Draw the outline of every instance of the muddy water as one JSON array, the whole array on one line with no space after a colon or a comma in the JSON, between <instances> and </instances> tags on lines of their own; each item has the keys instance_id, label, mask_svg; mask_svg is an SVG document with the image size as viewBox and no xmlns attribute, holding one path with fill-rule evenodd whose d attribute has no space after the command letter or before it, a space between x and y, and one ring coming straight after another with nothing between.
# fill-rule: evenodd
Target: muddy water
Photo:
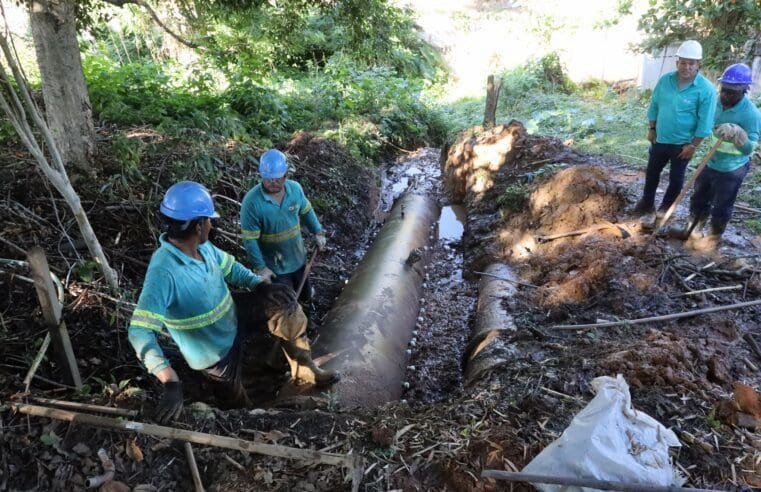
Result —
<instances>
[{"instance_id":1,"label":"muddy water","mask_svg":"<svg viewBox=\"0 0 761 492\"><path fill-rule=\"evenodd\" d=\"M448 204L442 188L438 149L425 148L399 159L388 168L383 179L382 208L387 211L399 195L408 190L432 194L442 205L442 211L437 223L430 231L428 250L429 262L426 268L421 307L412 340L408 347L409 359L405 381L407 388L403 398L412 403L418 402L425 403L441 400L462 387L461 359L469 337L471 317L474 311L477 292L476 285L464 280L462 273L463 258L461 242L464 233L465 207Z\"/></svg>"}]
</instances>

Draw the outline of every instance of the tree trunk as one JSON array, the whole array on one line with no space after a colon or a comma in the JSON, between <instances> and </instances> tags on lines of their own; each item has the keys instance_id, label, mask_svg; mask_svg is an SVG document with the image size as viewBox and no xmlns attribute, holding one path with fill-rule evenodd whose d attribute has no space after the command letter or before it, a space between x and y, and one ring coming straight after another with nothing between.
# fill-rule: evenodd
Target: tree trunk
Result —
<instances>
[{"instance_id":1,"label":"tree trunk","mask_svg":"<svg viewBox=\"0 0 761 492\"><path fill-rule=\"evenodd\" d=\"M500 79L498 85L494 85L494 75L489 75L487 79L487 90L486 101L483 125L486 128L490 128L496 125L496 113L497 105L502 85L503 85L503 79Z\"/></svg>"},{"instance_id":2,"label":"tree trunk","mask_svg":"<svg viewBox=\"0 0 761 492\"><path fill-rule=\"evenodd\" d=\"M90 160L94 150L94 129L92 119L92 112L82 67L77 36L75 12L75 0L32 0L30 8L30 18L33 37L41 76L47 121L64 162L68 166L73 166L82 173L91 173Z\"/></svg>"}]
</instances>

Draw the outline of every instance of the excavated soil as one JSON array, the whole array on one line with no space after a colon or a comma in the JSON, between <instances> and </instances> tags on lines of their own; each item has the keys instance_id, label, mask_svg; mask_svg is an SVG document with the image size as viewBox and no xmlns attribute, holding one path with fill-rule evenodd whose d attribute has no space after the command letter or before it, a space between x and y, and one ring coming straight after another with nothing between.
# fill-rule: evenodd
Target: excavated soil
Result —
<instances>
[{"instance_id":1,"label":"excavated soil","mask_svg":"<svg viewBox=\"0 0 761 492\"><path fill-rule=\"evenodd\" d=\"M449 190L468 207L466 270L481 270L494 261L508 262L526 285L502 305L514 316L517 332L500 335L507 349L505 359L492 361L493 370L470 391L498 392L519 411L506 414L509 428L520 429L511 444L527 451L506 469L520 468L562 431L576 412L591 398L590 381L596 376L623 374L632 387L633 405L676 430L684 445L673 457L692 486L724 488L743 484L756 485L761 471L761 436L751 428L721 424L716 418L717 407L727 399L737 381L759 390L761 354L755 354L747 339L761 339L758 307L675 320L584 330L558 330L555 326L644 318L751 300L761 294L757 277L760 252L745 238L749 236L735 223L719 253L708 255L689 250L679 242L652 236L626 211L641 190L642 182L631 178L637 175L617 161L598 156L582 156L569 149L559 149L557 140L528 136L520 123L513 122L475 136L465 137L442 157ZM691 295L693 290L734 285L733 290ZM684 217L684 203L677 210L677 217Z\"/></svg>"},{"instance_id":2,"label":"excavated soil","mask_svg":"<svg viewBox=\"0 0 761 492\"><path fill-rule=\"evenodd\" d=\"M558 436L593 396L590 383L596 376L622 374L631 385L633 405L676 431L683 445L672 457L689 486L725 489L761 483L761 433L739 425L742 415L757 412L761 360L745 340L761 340L761 317L756 307L677 320L586 330L559 330L555 326L641 318L755 299L761 294L759 255L751 234L734 223L719 255L698 255L667 239L648 236L626 212L641 188L641 172L608 157L582 155L553 138L529 135L518 121L486 131L465 133L441 153L441 178L433 165L437 152L426 148L391 165L381 177L385 191L375 196L363 170L330 144L310 136L299 136L284 148L298 156L297 178L320 192L312 198L332 234L330 252L318 258L313 276L318 289L317 314L326 313L395 196L412 186L435 194L442 205L463 204L467 210L462 239L443 239L432 229L424 296L415 343L410 345L405 400L358 412L343 412L331 407L313 410L263 409L221 411L208 406L208 387L188 387L188 410L177 427L275 444L361 455L365 460L361 490L514 490L509 484L478 478L484 468L518 471ZM80 490L86 476L102 472L94 451L104 446L117 464L116 478L137 490L189 490L191 485L181 443L15 415L5 409L0 415L0 489ZM90 393L78 393L60 385L61 376L50 362L44 362L32 387L33 395L144 409L139 420L148 421L158 388L136 362L123 332L130 309L115 311L112 302L92 291L92 283L68 282L66 319ZM207 490L350 490L350 472L336 467L311 465L203 446L193 446ZM523 284L503 305L518 329L500 335L502 359L470 386L463 386L461 363L472 323L476 294L476 273L495 260L509 264ZM33 289L3 266L2 344L0 348L0 394L4 403L25 397L17 394L44 330L29 313L37 309ZM38 241L50 245L51 266L64 279L73 264L46 193L15 189L2 193L13 202L1 213L7 224L2 237L25 249ZM131 258L120 263L131 288L139 288L141 272L155 244L146 235L149 211L160 193L146 190L136 204L140 220L113 222L115 209L123 216L122 201L94 221L110 238L122 237L106 245L109 255ZM234 199L242 198L244 179L230 170L219 190ZM3 183L28 182L28 167L11 166ZM0 256L19 259L19 251L0 241ZM600 225L595 231L552 239L546 237ZM689 291L736 284L734 289L697 294ZM334 188L352 199L329 202ZM235 235L222 237L228 250L235 250ZM329 172L333 153L343 172ZM222 229L236 231L233 222L222 222Z\"/></svg>"}]
</instances>

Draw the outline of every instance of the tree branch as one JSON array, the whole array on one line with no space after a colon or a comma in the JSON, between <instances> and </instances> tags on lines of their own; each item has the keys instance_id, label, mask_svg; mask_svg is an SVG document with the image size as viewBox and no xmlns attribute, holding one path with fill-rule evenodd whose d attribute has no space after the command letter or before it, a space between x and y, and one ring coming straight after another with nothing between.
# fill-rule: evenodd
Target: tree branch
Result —
<instances>
[{"instance_id":1,"label":"tree branch","mask_svg":"<svg viewBox=\"0 0 761 492\"><path fill-rule=\"evenodd\" d=\"M163 23L152 7L144 0L105 0L106 2L119 7L123 7L126 4L134 4L146 9L156 24L157 24L177 41L186 46L193 49L204 49L201 45L197 44L186 39L176 33Z\"/></svg>"}]
</instances>

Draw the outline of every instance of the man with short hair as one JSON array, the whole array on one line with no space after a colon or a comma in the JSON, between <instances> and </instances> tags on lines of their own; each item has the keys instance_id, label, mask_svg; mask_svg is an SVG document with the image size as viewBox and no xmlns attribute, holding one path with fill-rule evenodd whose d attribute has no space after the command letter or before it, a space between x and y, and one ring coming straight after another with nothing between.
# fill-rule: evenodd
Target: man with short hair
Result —
<instances>
[{"instance_id":1,"label":"man with short hair","mask_svg":"<svg viewBox=\"0 0 761 492\"><path fill-rule=\"evenodd\" d=\"M265 278L271 278L274 283L284 283L296 290L304 275L306 264L306 252L301 232L302 222L313 233L319 250L324 250L326 245L326 235L315 213L300 184L286 178L288 166L285 154L275 149L270 149L260 156L259 172L263 181L250 190L244 197L241 208L241 233L244 245L253 268ZM307 279L299 299L305 303L311 300L312 290Z\"/></svg>"},{"instance_id":2,"label":"man with short hair","mask_svg":"<svg viewBox=\"0 0 761 492\"><path fill-rule=\"evenodd\" d=\"M702 48L698 41L688 40L681 44L677 52L677 70L663 75L658 82L653 92L648 112L649 127L647 138L651 143L643 195L632 211L637 214L650 216L642 222L651 223L662 217L678 196L683 186L686 168L695 151L702 141L711 134L716 101L715 91L711 83L699 73ZM670 162L669 184L659 207L655 219L655 196L662 170Z\"/></svg>"},{"instance_id":3,"label":"man with short hair","mask_svg":"<svg viewBox=\"0 0 761 492\"><path fill-rule=\"evenodd\" d=\"M734 203L742 183L750 168L750 156L758 144L761 128L761 113L746 95L752 83L751 69L745 64L735 64L728 67L719 80L720 84L719 102L716 107L714 136L711 143L715 144L718 136L723 141L697 179L690 204L690 218L685 228L675 231L678 238L696 240L693 246L700 250L711 251L716 249L732 215ZM702 231L710 216L710 232L706 237L702 238Z\"/></svg>"}]
</instances>

